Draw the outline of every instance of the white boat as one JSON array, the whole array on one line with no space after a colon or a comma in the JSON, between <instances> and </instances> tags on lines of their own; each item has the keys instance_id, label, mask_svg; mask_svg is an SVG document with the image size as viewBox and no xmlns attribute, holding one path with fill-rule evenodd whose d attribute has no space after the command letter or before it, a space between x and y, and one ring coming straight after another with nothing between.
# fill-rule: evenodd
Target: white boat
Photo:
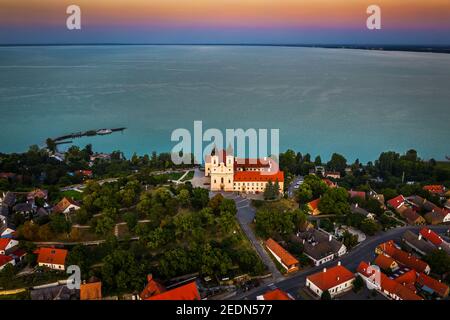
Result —
<instances>
[{"instance_id":1,"label":"white boat","mask_svg":"<svg viewBox=\"0 0 450 320\"><path fill-rule=\"evenodd\" d=\"M108 129L101 129L97 131L97 134L100 135L104 135L111 134L112 132L112 130Z\"/></svg>"}]
</instances>

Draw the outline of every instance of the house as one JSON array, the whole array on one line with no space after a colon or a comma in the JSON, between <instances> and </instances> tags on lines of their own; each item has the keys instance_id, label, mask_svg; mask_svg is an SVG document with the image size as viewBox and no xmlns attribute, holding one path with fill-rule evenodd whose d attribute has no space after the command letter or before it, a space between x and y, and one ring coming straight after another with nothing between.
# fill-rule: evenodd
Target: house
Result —
<instances>
[{"instance_id":1,"label":"house","mask_svg":"<svg viewBox=\"0 0 450 320\"><path fill-rule=\"evenodd\" d=\"M28 201L33 201L37 198L43 199L46 200L48 199L48 191L46 190L36 189L32 191L28 193L27 192L27 197Z\"/></svg>"},{"instance_id":2,"label":"house","mask_svg":"<svg viewBox=\"0 0 450 320\"><path fill-rule=\"evenodd\" d=\"M304 252L307 257L312 260L312 261L316 267L322 264L344 255L347 251L346 246L337 240L330 234L328 234L320 230L314 229L305 232L299 233L295 236L291 237L293 242L301 242L304 248Z\"/></svg>"},{"instance_id":3,"label":"house","mask_svg":"<svg viewBox=\"0 0 450 320\"><path fill-rule=\"evenodd\" d=\"M338 265L331 268L330 269L324 268L322 272L319 272L309 276L306 279L306 287L310 289L313 293L320 297L324 291L328 291L332 298L349 290L353 289L353 282L355 278L354 274L344 267L338 261Z\"/></svg>"},{"instance_id":4,"label":"house","mask_svg":"<svg viewBox=\"0 0 450 320\"><path fill-rule=\"evenodd\" d=\"M319 215L321 213L319 209L318 210L318 206L319 204L321 199L319 198L307 203L307 205L309 209L309 213L314 216L317 215Z\"/></svg>"},{"instance_id":5,"label":"house","mask_svg":"<svg viewBox=\"0 0 450 320\"><path fill-rule=\"evenodd\" d=\"M0 238L0 254L4 255L9 254L12 250L16 249L19 244L20 243L16 240L15 240L8 238Z\"/></svg>"},{"instance_id":6,"label":"house","mask_svg":"<svg viewBox=\"0 0 450 320\"><path fill-rule=\"evenodd\" d=\"M426 220L420 215L417 212L410 208L406 208L406 209L401 211L400 214L407 220L408 224L413 225L422 225L426 224Z\"/></svg>"},{"instance_id":7,"label":"house","mask_svg":"<svg viewBox=\"0 0 450 320\"><path fill-rule=\"evenodd\" d=\"M280 194L284 189L284 172L279 170L278 165L272 158L252 159L235 158L231 146L226 150L219 151L215 148L210 155L206 156L205 161L205 177L211 176L211 191L218 191L239 192L255 194L264 192L269 182L275 183L278 182Z\"/></svg>"},{"instance_id":8,"label":"house","mask_svg":"<svg viewBox=\"0 0 450 320\"><path fill-rule=\"evenodd\" d=\"M257 296L257 300L295 300L290 294L283 291L279 289L275 289L267 292L265 294Z\"/></svg>"},{"instance_id":9,"label":"house","mask_svg":"<svg viewBox=\"0 0 450 320\"><path fill-rule=\"evenodd\" d=\"M424 216L427 223L432 225L436 225L444 223L444 219L445 219L447 215L445 211L443 209L437 208L429 212Z\"/></svg>"},{"instance_id":10,"label":"house","mask_svg":"<svg viewBox=\"0 0 450 320\"><path fill-rule=\"evenodd\" d=\"M33 205L32 204L27 202L28 203L20 203L16 204L13 208L13 212L17 213L29 218L30 217L33 215L34 211Z\"/></svg>"},{"instance_id":11,"label":"house","mask_svg":"<svg viewBox=\"0 0 450 320\"><path fill-rule=\"evenodd\" d=\"M409 203L418 208L425 211L425 212L430 211L431 211L438 208L438 206L428 200L416 195L406 198Z\"/></svg>"},{"instance_id":12,"label":"house","mask_svg":"<svg viewBox=\"0 0 450 320\"><path fill-rule=\"evenodd\" d=\"M428 228L425 227L421 229L419 233L426 239L431 242L431 243L437 247L441 246L443 244L444 240L436 233Z\"/></svg>"},{"instance_id":13,"label":"house","mask_svg":"<svg viewBox=\"0 0 450 320\"><path fill-rule=\"evenodd\" d=\"M408 247L421 255L425 255L429 254L437 249L434 245L427 241L423 239L422 235L419 233L418 235L409 230L408 230L403 234L402 239L403 243Z\"/></svg>"},{"instance_id":14,"label":"house","mask_svg":"<svg viewBox=\"0 0 450 320\"><path fill-rule=\"evenodd\" d=\"M0 254L0 271L4 268L9 264L14 266L15 264L15 262L13 258L12 257Z\"/></svg>"},{"instance_id":15,"label":"house","mask_svg":"<svg viewBox=\"0 0 450 320\"><path fill-rule=\"evenodd\" d=\"M425 190L433 194L440 195L438 196L442 196L445 194L446 190L445 186L441 185L425 185L423 188L423 190Z\"/></svg>"},{"instance_id":16,"label":"house","mask_svg":"<svg viewBox=\"0 0 450 320\"><path fill-rule=\"evenodd\" d=\"M375 220L375 216L373 213L369 213L368 211L361 207L356 203L357 204L351 204L350 208L351 212L355 214L359 214L363 216L368 219Z\"/></svg>"},{"instance_id":17,"label":"house","mask_svg":"<svg viewBox=\"0 0 450 320\"><path fill-rule=\"evenodd\" d=\"M68 214L80 209L81 207L79 203L70 198L66 197L64 197L61 201L57 203L53 209L54 214L55 213L59 213Z\"/></svg>"},{"instance_id":18,"label":"house","mask_svg":"<svg viewBox=\"0 0 450 320\"><path fill-rule=\"evenodd\" d=\"M366 198L366 193L362 191L359 191L349 190L348 193L351 199L352 198L359 198L363 200L367 199Z\"/></svg>"},{"instance_id":19,"label":"house","mask_svg":"<svg viewBox=\"0 0 450 320\"><path fill-rule=\"evenodd\" d=\"M416 294L415 290L411 290L411 288L403 285L387 276L382 272L379 271L366 262L362 261L357 268L357 272L365 282L368 289L372 290L372 289L376 290L385 296L390 299L397 300L424 300Z\"/></svg>"},{"instance_id":20,"label":"house","mask_svg":"<svg viewBox=\"0 0 450 320\"><path fill-rule=\"evenodd\" d=\"M68 252L67 250L63 249L49 248L41 247L34 252L38 255L37 262L39 266L47 267L51 269L58 270L65 270L65 262Z\"/></svg>"},{"instance_id":21,"label":"house","mask_svg":"<svg viewBox=\"0 0 450 320\"><path fill-rule=\"evenodd\" d=\"M186 284L178 287L150 297L144 300L201 300L200 293L199 293L197 285L195 281Z\"/></svg>"},{"instance_id":22,"label":"house","mask_svg":"<svg viewBox=\"0 0 450 320\"><path fill-rule=\"evenodd\" d=\"M93 171L91 170L77 170L76 172L75 170L75 175L80 176L82 176L84 178L92 178L93 176Z\"/></svg>"},{"instance_id":23,"label":"house","mask_svg":"<svg viewBox=\"0 0 450 320\"><path fill-rule=\"evenodd\" d=\"M400 195L396 197L387 201L387 204L392 208L395 210L399 209L400 207L404 205L406 200L405 199L402 195Z\"/></svg>"},{"instance_id":24,"label":"house","mask_svg":"<svg viewBox=\"0 0 450 320\"><path fill-rule=\"evenodd\" d=\"M396 260L398 264L417 271L418 272L423 272L429 275L430 269L429 265L425 262L417 258L413 255L402 250L398 248L392 240L386 242L379 245L375 250L376 253L379 254L383 253L387 255Z\"/></svg>"},{"instance_id":25,"label":"house","mask_svg":"<svg viewBox=\"0 0 450 320\"><path fill-rule=\"evenodd\" d=\"M299 261L288 252L275 241L273 239L269 238L265 243L266 247L275 258L282 266L288 273L298 271Z\"/></svg>"},{"instance_id":26,"label":"house","mask_svg":"<svg viewBox=\"0 0 450 320\"><path fill-rule=\"evenodd\" d=\"M449 293L449 286L425 274L421 273L420 273L417 279L416 283L423 291L440 296L441 298L445 298L448 297Z\"/></svg>"},{"instance_id":27,"label":"house","mask_svg":"<svg viewBox=\"0 0 450 320\"><path fill-rule=\"evenodd\" d=\"M101 300L102 298L102 289L101 291L102 284L99 280L98 282L84 283L80 284L80 300Z\"/></svg>"},{"instance_id":28,"label":"house","mask_svg":"<svg viewBox=\"0 0 450 320\"><path fill-rule=\"evenodd\" d=\"M166 288L158 282L154 280L152 275L151 274L147 276L147 282L148 282L146 286L140 294L140 299L145 300L151 297L151 296L158 295L166 291Z\"/></svg>"},{"instance_id":29,"label":"house","mask_svg":"<svg viewBox=\"0 0 450 320\"><path fill-rule=\"evenodd\" d=\"M14 238L16 231L14 229L7 227L7 228L0 230L0 238Z\"/></svg>"},{"instance_id":30,"label":"house","mask_svg":"<svg viewBox=\"0 0 450 320\"><path fill-rule=\"evenodd\" d=\"M374 262L377 265L383 270L392 272L393 271L397 270L399 268L398 264L395 260L388 256L383 253L378 255Z\"/></svg>"},{"instance_id":31,"label":"house","mask_svg":"<svg viewBox=\"0 0 450 320\"><path fill-rule=\"evenodd\" d=\"M341 177L340 172L325 172L324 176L325 178L340 179Z\"/></svg>"}]
</instances>

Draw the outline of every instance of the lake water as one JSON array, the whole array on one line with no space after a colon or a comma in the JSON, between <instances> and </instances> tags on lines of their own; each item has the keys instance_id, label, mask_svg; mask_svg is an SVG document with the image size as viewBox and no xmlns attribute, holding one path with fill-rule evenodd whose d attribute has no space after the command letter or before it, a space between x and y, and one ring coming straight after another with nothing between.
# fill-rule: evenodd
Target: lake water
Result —
<instances>
[{"instance_id":1,"label":"lake water","mask_svg":"<svg viewBox=\"0 0 450 320\"><path fill-rule=\"evenodd\" d=\"M450 105L450 55L441 54L285 47L191 46L63 46L58 47L0 47L0 152L17 152L26 150L32 144L43 145L45 139L83 130L116 127L128 127L125 132L106 136L76 139L75 143L82 146L91 142L96 150L105 152L120 149L128 155L170 150L174 144L170 140L171 131L177 128L193 129L193 120L202 120L204 128L280 128L281 151L289 148L314 155L319 154L327 160L332 152L342 153L352 162L356 157L363 161L375 160L381 151L392 150L402 152L414 147L423 158L443 159L450 151L449 143Z\"/></svg>"}]
</instances>

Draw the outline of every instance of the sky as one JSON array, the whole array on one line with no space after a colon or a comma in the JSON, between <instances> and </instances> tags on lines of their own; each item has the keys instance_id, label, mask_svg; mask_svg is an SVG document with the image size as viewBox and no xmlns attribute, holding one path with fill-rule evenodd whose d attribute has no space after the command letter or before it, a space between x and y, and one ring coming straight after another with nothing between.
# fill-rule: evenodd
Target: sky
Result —
<instances>
[{"instance_id":1,"label":"sky","mask_svg":"<svg viewBox=\"0 0 450 320\"><path fill-rule=\"evenodd\" d=\"M365 44L450 45L450 0L188 0L0 0L0 44L79 43L227 43L270 44ZM66 8L73 3L81 8L81 30L67 30L66 25L67 14ZM368 30L366 26L367 14L367 7L374 4L381 8L381 30Z\"/></svg>"}]
</instances>

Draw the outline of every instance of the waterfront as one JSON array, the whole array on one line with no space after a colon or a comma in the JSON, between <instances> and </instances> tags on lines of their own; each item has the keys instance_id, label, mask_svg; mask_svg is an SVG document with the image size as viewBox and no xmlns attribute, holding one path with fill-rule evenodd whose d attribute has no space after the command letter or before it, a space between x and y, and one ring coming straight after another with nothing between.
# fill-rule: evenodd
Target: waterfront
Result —
<instances>
[{"instance_id":1,"label":"waterfront","mask_svg":"<svg viewBox=\"0 0 450 320\"><path fill-rule=\"evenodd\" d=\"M376 159L381 151L391 149L401 152L413 147L425 158L445 159L448 149L450 90L450 55L441 54L305 48L259 47L182 46L60 46L54 47L0 47L0 152L25 151L30 144L42 144L45 139L94 128L128 127L123 134L80 138L73 141L80 146L92 143L97 151L123 150L127 156L136 151L141 154L171 149L170 133L178 127L192 130L193 120L202 120L206 128L280 128L281 151L288 148L320 155L326 160L332 152L342 153L351 161L357 157L364 161Z\"/></svg>"}]
</instances>

